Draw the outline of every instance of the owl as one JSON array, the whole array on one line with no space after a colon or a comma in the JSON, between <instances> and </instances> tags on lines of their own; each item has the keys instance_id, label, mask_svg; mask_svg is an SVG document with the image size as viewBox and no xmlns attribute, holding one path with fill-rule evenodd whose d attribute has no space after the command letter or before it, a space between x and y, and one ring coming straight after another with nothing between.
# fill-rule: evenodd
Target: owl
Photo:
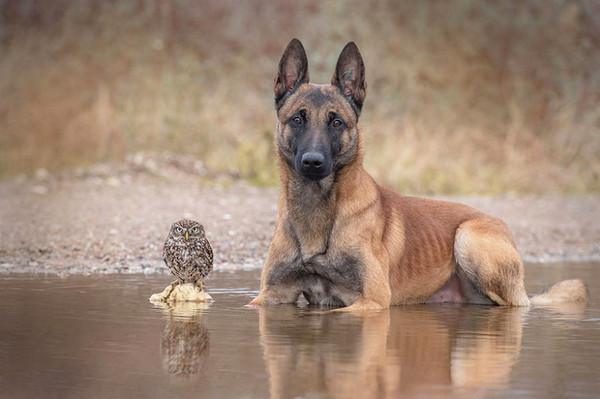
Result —
<instances>
[{"instance_id":1,"label":"owl","mask_svg":"<svg viewBox=\"0 0 600 399\"><path fill-rule=\"evenodd\" d=\"M173 286L190 282L197 286L200 290L204 291L204 279L213 268L213 253L209 242L205 236L205 232L203 226L194 220L184 219L174 223L172 226L163 248L163 259L172 274L179 279L173 283Z\"/></svg>"}]
</instances>

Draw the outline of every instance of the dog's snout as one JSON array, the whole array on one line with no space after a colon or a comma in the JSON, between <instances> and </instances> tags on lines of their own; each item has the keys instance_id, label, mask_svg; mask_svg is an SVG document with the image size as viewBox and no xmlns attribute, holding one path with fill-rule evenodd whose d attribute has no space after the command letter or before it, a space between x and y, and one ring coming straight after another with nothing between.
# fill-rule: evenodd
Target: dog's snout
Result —
<instances>
[{"instance_id":1,"label":"dog's snout","mask_svg":"<svg viewBox=\"0 0 600 399\"><path fill-rule=\"evenodd\" d=\"M325 159L324 155L318 152L308 152L302 155L302 165L312 171L316 171L323 167Z\"/></svg>"},{"instance_id":2,"label":"dog's snout","mask_svg":"<svg viewBox=\"0 0 600 399\"><path fill-rule=\"evenodd\" d=\"M296 170L302 174L305 177L311 180L319 180L329 175L333 169L331 167L332 163L329 154L314 149L297 155L295 163Z\"/></svg>"}]
</instances>

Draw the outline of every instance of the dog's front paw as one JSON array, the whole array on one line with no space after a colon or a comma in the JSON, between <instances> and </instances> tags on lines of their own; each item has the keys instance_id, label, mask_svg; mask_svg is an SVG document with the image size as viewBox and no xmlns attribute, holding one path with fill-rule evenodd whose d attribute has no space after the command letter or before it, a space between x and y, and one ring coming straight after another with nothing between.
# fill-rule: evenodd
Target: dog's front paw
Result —
<instances>
[{"instance_id":1,"label":"dog's front paw","mask_svg":"<svg viewBox=\"0 0 600 399\"><path fill-rule=\"evenodd\" d=\"M262 306L266 303L265 302L263 297L259 295L246 305L248 307L252 307L257 308Z\"/></svg>"},{"instance_id":2,"label":"dog's front paw","mask_svg":"<svg viewBox=\"0 0 600 399\"><path fill-rule=\"evenodd\" d=\"M251 307L258 307L274 305L285 304L291 304L296 302L298 297L299 293L293 290L287 289L280 290L276 290L268 289L270 290L261 291L257 297L255 298L246 306Z\"/></svg>"},{"instance_id":3,"label":"dog's front paw","mask_svg":"<svg viewBox=\"0 0 600 399\"><path fill-rule=\"evenodd\" d=\"M332 312L364 312L381 310L389 308L389 304L387 305L383 305L377 302L370 300L366 300L362 299L357 301L351 305L346 307L338 308L332 310Z\"/></svg>"}]
</instances>

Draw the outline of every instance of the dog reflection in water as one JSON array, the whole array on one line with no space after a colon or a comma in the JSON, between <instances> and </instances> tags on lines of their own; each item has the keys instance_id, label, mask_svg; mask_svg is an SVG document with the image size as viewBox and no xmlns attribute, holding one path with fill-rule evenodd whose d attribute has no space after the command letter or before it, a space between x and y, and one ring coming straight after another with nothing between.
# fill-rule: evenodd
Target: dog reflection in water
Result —
<instances>
[{"instance_id":1,"label":"dog reflection in water","mask_svg":"<svg viewBox=\"0 0 600 399\"><path fill-rule=\"evenodd\" d=\"M185 383L195 380L201 373L206 364L206 360L209 353L210 339L209 332L203 320L203 311L208 308L209 304L192 302L175 302L169 303L161 302L154 305L161 308L168 317L167 324L162 334L160 345L163 367L174 380Z\"/></svg>"},{"instance_id":2,"label":"dog reflection in water","mask_svg":"<svg viewBox=\"0 0 600 399\"><path fill-rule=\"evenodd\" d=\"M507 389L513 367L518 361L521 349L523 321L527 308L489 306L478 308L452 305L395 307L387 310L361 314L315 312L290 305L260 308L260 337L270 381L270 397L274 399L291 397L366 398L427 397L433 396L458 397L477 397L484 390ZM577 319L585 307L584 303L564 305L568 308L549 309L570 318Z\"/></svg>"}]
</instances>

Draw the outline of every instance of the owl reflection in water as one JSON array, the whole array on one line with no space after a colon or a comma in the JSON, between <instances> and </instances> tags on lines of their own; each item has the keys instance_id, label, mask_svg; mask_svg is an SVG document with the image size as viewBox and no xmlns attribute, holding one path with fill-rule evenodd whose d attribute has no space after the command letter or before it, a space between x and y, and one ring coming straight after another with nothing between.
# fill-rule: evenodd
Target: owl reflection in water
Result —
<instances>
[{"instance_id":1,"label":"owl reflection in water","mask_svg":"<svg viewBox=\"0 0 600 399\"><path fill-rule=\"evenodd\" d=\"M161 338L160 347L164 368L170 376L175 378L174 382L183 383L191 382L201 375L207 366L210 349L210 335L203 319L203 311L207 305L203 303L188 303L179 302L168 304L164 303L160 305L168 315L168 321Z\"/></svg>"},{"instance_id":2,"label":"owl reflection in water","mask_svg":"<svg viewBox=\"0 0 600 399\"><path fill-rule=\"evenodd\" d=\"M213 252L202 225L194 220L184 219L174 223L165 242L163 250L163 258L171 273L179 279L173 283L173 287L178 284L192 283L203 291L205 290L204 279L213 268Z\"/></svg>"}]
</instances>

